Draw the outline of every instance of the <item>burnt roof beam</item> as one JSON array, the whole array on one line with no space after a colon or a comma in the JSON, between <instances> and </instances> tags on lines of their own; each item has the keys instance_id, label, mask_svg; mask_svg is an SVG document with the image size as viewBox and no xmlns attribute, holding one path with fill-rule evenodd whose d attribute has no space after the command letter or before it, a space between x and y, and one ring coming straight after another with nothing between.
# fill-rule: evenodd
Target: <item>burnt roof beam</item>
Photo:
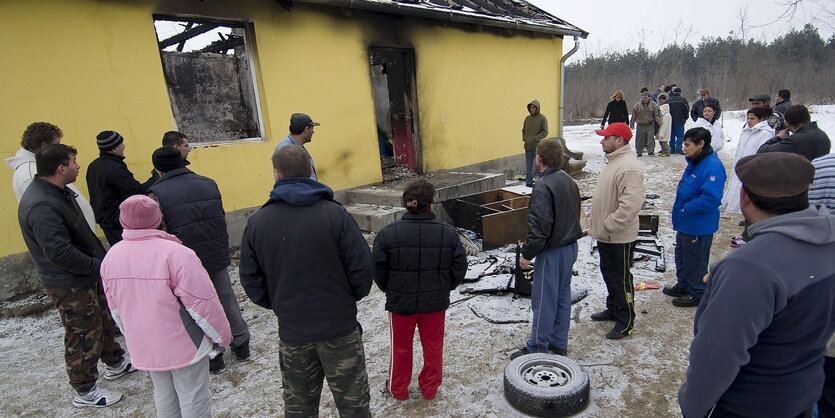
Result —
<instances>
[{"instance_id":1,"label":"burnt roof beam","mask_svg":"<svg viewBox=\"0 0 835 418\"><path fill-rule=\"evenodd\" d=\"M159 49L163 49L176 44L183 42L196 36L212 30L221 25L215 24L201 24L159 42Z\"/></svg>"}]
</instances>

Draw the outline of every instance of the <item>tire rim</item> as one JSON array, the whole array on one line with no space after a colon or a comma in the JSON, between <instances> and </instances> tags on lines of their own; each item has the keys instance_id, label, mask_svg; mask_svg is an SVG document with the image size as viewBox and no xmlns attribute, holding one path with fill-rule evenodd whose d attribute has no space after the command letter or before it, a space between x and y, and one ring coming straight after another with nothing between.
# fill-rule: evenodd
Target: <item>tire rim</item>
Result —
<instances>
[{"instance_id":1,"label":"tire rim","mask_svg":"<svg viewBox=\"0 0 835 418\"><path fill-rule=\"evenodd\" d=\"M520 375L524 381L533 386L547 388L558 387L563 386L569 382L573 377L571 370L559 364L547 363L535 363L523 365Z\"/></svg>"}]
</instances>

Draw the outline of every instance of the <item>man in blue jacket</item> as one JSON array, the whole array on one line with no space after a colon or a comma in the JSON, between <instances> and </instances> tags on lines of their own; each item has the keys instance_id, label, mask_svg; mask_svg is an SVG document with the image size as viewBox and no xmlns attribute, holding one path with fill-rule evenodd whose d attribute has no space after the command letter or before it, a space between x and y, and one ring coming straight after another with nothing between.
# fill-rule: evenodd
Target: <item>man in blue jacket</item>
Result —
<instances>
[{"instance_id":1,"label":"man in blue jacket","mask_svg":"<svg viewBox=\"0 0 835 418\"><path fill-rule=\"evenodd\" d=\"M676 236L675 256L677 285L663 288L663 293L676 297L672 302L675 307L697 307L704 293L705 285L702 281L708 266L713 237L719 226L720 206L726 177L724 167L721 161L711 147L711 132L704 128L692 128L685 133L683 147L688 164L679 183L672 212L672 221Z\"/></svg>"},{"instance_id":2,"label":"man in blue jacket","mask_svg":"<svg viewBox=\"0 0 835 418\"><path fill-rule=\"evenodd\" d=\"M748 156L738 161L735 171L742 184L740 195L742 213L748 222L752 241L712 266L703 300L695 316L694 331L686 380L679 392L679 403L684 417L724 417L733 416L756 417L790 417L811 416L811 408L821 395L824 382L823 357L827 342L835 329L835 238L835 215L808 205L808 190L815 171L809 161L796 154L776 152Z\"/></svg>"},{"instance_id":3,"label":"man in blue jacket","mask_svg":"<svg viewBox=\"0 0 835 418\"><path fill-rule=\"evenodd\" d=\"M285 417L317 417L323 377L327 377L340 416L370 417L370 394L360 327L358 323L356 302L369 294L372 282L372 256L368 245L351 215L333 199L333 191L325 185L309 178L312 171L307 151L297 146L286 146L276 151L272 157L276 182L269 201L248 219L241 246L240 279L246 293L255 304L274 311L278 318L280 365L284 393Z\"/></svg>"}]
</instances>

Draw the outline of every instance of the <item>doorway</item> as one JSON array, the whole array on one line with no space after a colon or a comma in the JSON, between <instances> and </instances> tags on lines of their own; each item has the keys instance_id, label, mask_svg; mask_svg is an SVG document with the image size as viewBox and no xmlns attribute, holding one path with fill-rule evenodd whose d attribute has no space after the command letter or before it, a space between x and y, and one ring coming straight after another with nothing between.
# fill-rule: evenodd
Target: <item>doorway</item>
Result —
<instances>
[{"instance_id":1,"label":"doorway","mask_svg":"<svg viewBox=\"0 0 835 418\"><path fill-rule=\"evenodd\" d=\"M422 174L422 162L418 128L417 105L415 82L415 70L413 49L371 47L370 52L371 77L378 137L377 138L381 161L392 160L394 164L406 167L418 174Z\"/></svg>"}]
</instances>

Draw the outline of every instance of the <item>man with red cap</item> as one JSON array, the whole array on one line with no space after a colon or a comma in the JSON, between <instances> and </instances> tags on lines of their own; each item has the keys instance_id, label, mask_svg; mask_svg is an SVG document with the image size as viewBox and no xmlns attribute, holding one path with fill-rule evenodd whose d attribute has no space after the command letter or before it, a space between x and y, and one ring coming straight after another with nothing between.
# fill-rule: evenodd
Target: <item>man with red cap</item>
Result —
<instances>
[{"instance_id":1,"label":"man with red cap","mask_svg":"<svg viewBox=\"0 0 835 418\"><path fill-rule=\"evenodd\" d=\"M605 310L591 315L592 321L614 321L615 325L605 336L609 339L622 339L630 334L635 326L633 277L629 269L639 226L638 215L644 200L644 171L637 159L628 146L633 133L625 123L614 123L602 130L596 130L597 134L603 136L601 143L607 163L598 180L591 208L589 235L596 240L600 259L600 270L608 291Z\"/></svg>"}]
</instances>

